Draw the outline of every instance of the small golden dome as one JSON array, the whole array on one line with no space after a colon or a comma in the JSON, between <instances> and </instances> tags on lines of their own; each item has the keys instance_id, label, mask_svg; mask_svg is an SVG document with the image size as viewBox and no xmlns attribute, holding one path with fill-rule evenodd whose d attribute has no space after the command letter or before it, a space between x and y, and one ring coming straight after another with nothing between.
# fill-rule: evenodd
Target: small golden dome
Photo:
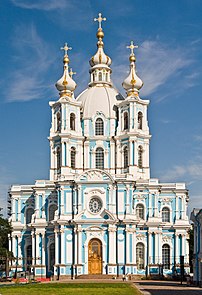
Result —
<instances>
[{"instance_id":1,"label":"small golden dome","mask_svg":"<svg viewBox=\"0 0 202 295\"><path fill-rule=\"evenodd\" d=\"M69 60L68 55L65 55L63 59L63 63L66 64L64 63L69 63Z\"/></svg>"},{"instance_id":2,"label":"small golden dome","mask_svg":"<svg viewBox=\"0 0 202 295\"><path fill-rule=\"evenodd\" d=\"M104 31L103 33L102 29L98 29L97 35L96 35L99 40L100 38L103 39L104 37Z\"/></svg>"},{"instance_id":3,"label":"small golden dome","mask_svg":"<svg viewBox=\"0 0 202 295\"><path fill-rule=\"evenodd\" d=\"M135 55L130 55L129 60L131 62L135 62L136 60L136 59Z\"/></svg>"}]
</instances>

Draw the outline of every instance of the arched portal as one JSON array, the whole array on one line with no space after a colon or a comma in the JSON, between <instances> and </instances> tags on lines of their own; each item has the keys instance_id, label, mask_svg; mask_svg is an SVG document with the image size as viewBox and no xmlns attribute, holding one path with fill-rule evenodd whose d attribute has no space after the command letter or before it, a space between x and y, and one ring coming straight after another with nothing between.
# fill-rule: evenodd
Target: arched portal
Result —
<instances>
[{"instance_id":1,"label":"arched portal","mask_svg":"<svg viewBox=\"0 0 202 295\"><path fill-rule=\"evenodd\" d=\"M92 239L89 241L88 248L88 273L91 274L102 274L102 242L98 239Z\"/></svg>"}]
</instances>

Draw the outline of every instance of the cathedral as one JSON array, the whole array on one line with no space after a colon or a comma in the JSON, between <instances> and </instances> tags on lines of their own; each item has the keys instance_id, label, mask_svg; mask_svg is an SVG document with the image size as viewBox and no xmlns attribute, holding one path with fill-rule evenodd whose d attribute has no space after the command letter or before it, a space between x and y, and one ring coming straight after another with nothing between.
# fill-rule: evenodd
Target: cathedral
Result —
<instances>
[{"instance_id":1,"label":"cathedral","mask_svg":"<svg viewBox=\"0 0 202 295\"><path fill-rule=\"evenodd\" d=\"M138 47L131 41L129 47L129 73L122 84L126 94L122 97L113 84L111 78L111 60L104 50L104 35L102 24L106 19L100 14L94 20L98 22L97 39L97 50L90 60L90 81L86 89L76 97L74 93L76 86L69 64L69 47L66 42L63 48L64 52L62 77L55 83L59 94L57 100L49 103L52 114L52 119L49 138L50 146L50 180L37 180L33 185L12 185L9 192L11 203L11 218L12 232L9 238L9 246L15 258L10 267L14 271L30 271L35 277L46 278L53 276L59 279L76 278L82 275L106 275L115 277L125 275L171 275L178 274L180 270L180 256L184 259L185 272L189 272L189 254L188 237L189 223L187 213L188 191L184 183L161 183L157 178L150 178L150 168L149 155L151 138L147 117L149 101L140 97L140 90L143 84L136 71L136 60L134 49Z\"/></svg>"}]
</instances>

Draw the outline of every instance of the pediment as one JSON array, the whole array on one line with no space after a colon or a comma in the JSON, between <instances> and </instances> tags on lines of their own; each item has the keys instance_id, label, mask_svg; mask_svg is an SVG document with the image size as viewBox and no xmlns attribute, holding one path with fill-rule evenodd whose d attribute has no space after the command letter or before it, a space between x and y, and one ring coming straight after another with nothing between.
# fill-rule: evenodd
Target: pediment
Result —
<instances>
[{"instance_id":1,"label":"pediment","mask_svg":"<svg viewBox=\"0 0 202 295\"><path fill-rule=\"evenodd\" d=\"M110 174L104 171L97 169L91 169L86 171L80 175L79 176L76 181L87 182L99 182L103 181L114 182L114 181L112 177Z\"/></svg>"}]
</instances>

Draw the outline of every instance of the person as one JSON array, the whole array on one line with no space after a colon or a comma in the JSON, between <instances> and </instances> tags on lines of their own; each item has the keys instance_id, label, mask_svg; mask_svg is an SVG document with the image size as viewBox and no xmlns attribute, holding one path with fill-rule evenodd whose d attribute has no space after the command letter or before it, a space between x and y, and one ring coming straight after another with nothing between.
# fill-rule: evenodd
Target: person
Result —
<instances>
[{"instance_id":1,"label":"person","mask_svg":"<svg viewBox=\"0 0 202 295\"><path fill-rule=\"evenodd\" d=\"M126 279L126 278L124 274L123 273L122 280L125 281Z\"/></svg>"}]
</instances>

